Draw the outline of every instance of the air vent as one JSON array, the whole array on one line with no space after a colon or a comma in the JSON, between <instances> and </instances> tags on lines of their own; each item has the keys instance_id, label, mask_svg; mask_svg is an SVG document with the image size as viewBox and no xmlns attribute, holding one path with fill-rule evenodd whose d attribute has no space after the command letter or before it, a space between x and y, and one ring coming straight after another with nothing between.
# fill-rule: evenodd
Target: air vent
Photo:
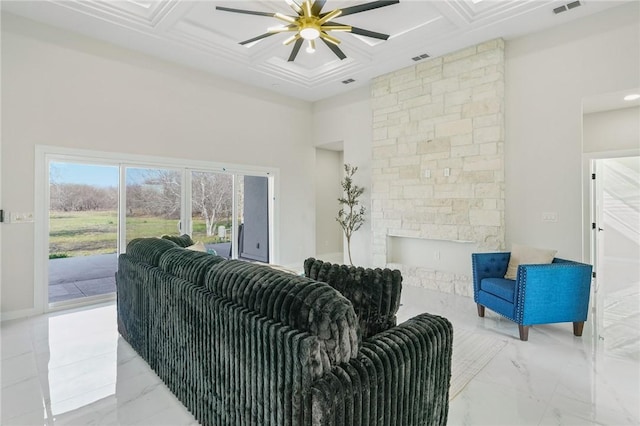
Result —
<instances>
[{"instance_id":1,"label":"air vent","mask_svg":"<svg viewBox=\"0 0 640 426\"><path fill-rule=\"evenodd\" d=\"M411 58L412 60L417 62L418 61L428 58L429 56L429 55L425 53Z\"/></svg>"},{"instance_id":2,"label":"air vent","mask_svg":"<svg viewBox=\"0 0 640 426\"><path fill-rule=\"evenodd\" d=\"M558 14L577 7L581 6L581 5L580 1L574 1L555 8L553 10L554 14Z\"/></svg>"},{"instance_id":3,"label":"air vent","mask_svg":"<svg viewBox=\"0 0 640 426\"><path fill-rule=\"evenodd\" d=\"M355 82L355 80L351 78L350 78L346 80L343 80L342 83L344 84L349 84Z\"/></svg>"},{"instance_id":4,"label":"air vent","mask_svg":"<svg viewBox=\"0 0 640 426\"><path fill-rule=\"evenodd\" d=\"M573 8L581 6L581 5L580 1L575 1L567 4L567 9L573 9Z\"/></svg>"}]
</instances>

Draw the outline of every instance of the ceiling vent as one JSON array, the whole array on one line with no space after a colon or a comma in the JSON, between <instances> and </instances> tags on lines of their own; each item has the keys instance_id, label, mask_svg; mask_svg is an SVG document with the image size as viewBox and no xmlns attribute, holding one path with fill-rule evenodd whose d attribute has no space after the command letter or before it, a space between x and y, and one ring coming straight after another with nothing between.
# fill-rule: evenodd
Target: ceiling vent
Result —
<instances>
[{"instance_id":1,"label":"ceiling vent","mask_svg":"<svg viewBox=\"0 0 640 426\"><path fill-rule=\"evenodd\" d=\"M344 84L349 84L355 82L355 80L351 78L350 78L346 80L343 80L342 83Z\"/></svg>"},{"instance_id":2,"label":"ceiling vent","mask_svg":"<svg viewBox=\"0 0 640 426\"><path fill-rule=\"evenodd\" d=\"M553 10L554 14L558 14L575 8L581 6L581 5L580 1L574 1L555 8Z\"/></svg>"},{"instance_id":3,"label":"ceiling vent","mask_svg":"<svg viewBox=\"0 0 640 426\"><path fill-rule=\"evenodd\" d=\"M418 61L428 58L429 56L429 55L425 53L411 58L412 60L417 62Z\"/></svg>"}]
</instances>

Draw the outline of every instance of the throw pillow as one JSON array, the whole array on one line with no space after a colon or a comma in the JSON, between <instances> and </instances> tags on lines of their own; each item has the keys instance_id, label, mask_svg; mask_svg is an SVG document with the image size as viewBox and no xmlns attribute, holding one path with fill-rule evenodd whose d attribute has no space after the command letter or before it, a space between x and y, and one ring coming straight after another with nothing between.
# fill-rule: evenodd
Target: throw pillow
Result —
<instances>
[{"instance_id":1,"label":"throw pillow","mask_svg":"<svg viewBox=\"0 0 640 426\"><path fill-rule=\"evenodd\" d=\"M194 244L194 242L188 234L184 234L180 236L170 235L163 235L162 238L165 239L169 240L173 242L179 246L184 248Z\"/></svg>"},{"instance_id":2,"label":"throw pillow","mask_svg":"<svg viewBox=\"0 0 640 426\"><path fill-rule=\"evenodd\" d=\"M518 266L522 264L551 264L558 250L542 249L516 244L512 244L512 248L510 258L505 276L503 278L508 279L515 280L517 275Z\"/></svg>"},{"instance_id":3,"label":"throw pillow","mask_svg":"<svg viewBox=\"0 0 640 426\"><path fill-rule=\"evenodd\" d=\"M350 301L359 320L360 327L363 337L367 338L395 326L397 322L396 314L399 309L402 284L402 276L399 270L383 269L378 268L374 269L343 265L333 264L312 258L307 258L304 263L305 275L315 280L325 282L337 290Z\"/></svg>"},{"instance_id":4,"label":"throw pillow","mask_svg":"<svg viewBox=\"0 0 640 426\"><path fill-rule=\"evenodd\" d=\"M199 242L196 242L192 245L186 247L186 249L202 252L207 252L207 250L203 242L197 241Z\"/></svg>"}]
</instances>

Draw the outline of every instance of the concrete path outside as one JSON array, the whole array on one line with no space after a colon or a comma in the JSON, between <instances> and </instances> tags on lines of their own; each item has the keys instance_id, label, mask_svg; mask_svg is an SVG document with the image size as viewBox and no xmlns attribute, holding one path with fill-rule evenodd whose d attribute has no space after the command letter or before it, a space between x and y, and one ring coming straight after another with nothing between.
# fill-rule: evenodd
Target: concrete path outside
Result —
<instances>
[{"instance_id":1,"label":"concrete path outside","mask_svg":"<svg viewBox=\"0 0 640 426\"><path fill-rule=\"evenodd\" d=\"M49 303L57 302L86 297L114 293L116 289L115 284L115 274L117 270L117 254L112 254L85 256L56 259L49 259Z\"/></svg>"},{"instance_id":2,"label":"concrete path outside","mask_svg":"<svg viewBox=\"0 0 640 426\"><path fill-rule=\"evenodd\" d=\"M118 267L117 262L117 253L109 254L73 257L49 260L49 303L59 302L86 297L116 293L115 276ZM206 247L214 249L218 255L228 259L231 243L222 243L220 244L207 244Z\"/></svg>"}]
</instances>

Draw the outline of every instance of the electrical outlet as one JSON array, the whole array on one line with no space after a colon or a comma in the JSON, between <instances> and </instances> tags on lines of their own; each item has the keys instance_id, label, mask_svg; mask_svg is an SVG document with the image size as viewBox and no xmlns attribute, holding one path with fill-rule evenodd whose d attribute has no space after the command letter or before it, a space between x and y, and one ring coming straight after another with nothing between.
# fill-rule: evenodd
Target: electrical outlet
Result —
<instances>
[{"instance_id":1,"label":"electrical outlet","mask_svg":"<svg viewBox=\"0 0 640 426\"><path fill-rule=\"evenodd\" d=\"M33 213L31 212L11 212L9 216L10 219L10 223L30 223L34 221Z\"/></svg>"},{"instance_id":2,"label":"electrical outlet","mask_svg":"<svg viewBox=\"0 0 640 426\"><path fill-rule=\"evenodd\" d=\"M542 221L545 222L558 222L558 213L556 212L543 212L542 215Z\"/></svg>"}]
</instances>

